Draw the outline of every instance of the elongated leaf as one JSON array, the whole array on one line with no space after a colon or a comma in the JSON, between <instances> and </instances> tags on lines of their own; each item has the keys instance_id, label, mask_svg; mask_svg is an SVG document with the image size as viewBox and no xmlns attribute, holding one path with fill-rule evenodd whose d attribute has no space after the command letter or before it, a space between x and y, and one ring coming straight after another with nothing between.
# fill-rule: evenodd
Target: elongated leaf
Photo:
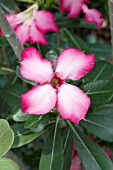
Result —
<instances>
[{"instance_id":1,"label":"elongated leaf","mask_svg":"<svg viewBox=\"0 0 113 170\"><path fill-rule=\"evenodd\" d=\"M93 113L95 114L87 115L86 117L86 121L83 121L83 120L80 122L82 126L83 126L90 131L96 135L100 138L109 142L113 142L113 109L107 109L97 112Z\"/></svg>"},{"instance_id":2,"label":"elongated leaf","mask_svg":"<svg viewBox=\"0 0 113 170\"><path fill-rule=\"evenodd\" d=\"M63 154L64 158L63 165L63 170L70 170L71 163L72 159L72 138L70 134L70 130L68 130L66 134L66 136L63 149Z\"/></svg>"},{"instance_id":3,"label":"elongated leaf","mask_svg":"<svg viewBox=\"0 0 113 170\"><path fill-rule=\"evenodd\" d=\"M50 134L47 140L43 149L40 162L39 167L40 170L46 170L44 169L51 170L62 170L62 164L63 160L62 155L62 151L61 138L60 129L58 123L58 119L55 126L55 127Z\"/></svg>"},{"instance_id":4,"label":"elongated leaf","mask_svg":"<svg viewBox=\"0 0 113 170\"><path fill-rule=\"evenodd\" d=\"M86 170L113 170L113 165L111 161L107 156L102 150L101 148L100 148L85 135L80 129L76 127L71 123L68 120L68 123L70 127L72 134L73 139L77 150L82 162L85 169Z\"/></svg>"},{"instance_id":5,"label":"elongated leaf","mask_svg":"<svg viewBox=\"0 0 113 170\"><path fill-rule=\"evenodd\" d=\"M21 104L20 95L24 93L28 90L26 87L18 85L14 85L10 87L9 87L4 90L2 95L6 103L8 103L10 105L18 107L21 107Z\"/></svg>"},{"instance_id":6,"label":"elongated leaf","mask_svg":"<svg viewBox=\"0 0 113 170\"><path fill-rule=\"evenodd\" d=\"M12 128L14 132L15 136L13 146L12 144L12 148L16 148L24 145L29 143L45 132L47 129L36 133L33 133L29 130L24 129L24 124L22 123L14 125L13 124Z\"/></svg>"},{"instance_id":7,"label":"elongated leaf","mask_svg":"<svg viewBox=\"0 0 113 170\"><path fill-rule=\"evenodd\" d=\"M0 170L19 170L19 168L17 164L12 160L7 158L0 158Z\"/></svg>"},{"instance_id":8,"label":"elongated leaf","mask_svg":"<svg viewBox=\"0 0 113 170\"><path fill-rule=\"evenodd\" d=\"M67 41L70 47L71 46L77 48L81 50L85 50L86 53L89 53L90 52L90 48L88 46L85 41L84 41L76 35L66 29L64 29L65 34L65 38L67 38Z\"/></svg>"},{"instance_id":9,"label":"elongated leaf","mask_svg":"<svg viewBox=\"0 0 113 170\"><path fill-rule=\"evenodd\" d=\"M12 144L13 144L14 138L14 134L7 121L3 119L0 119L0 158L2 156L10 149Z\"/></svg>"},{"instance_id":10,"label":"elongated leaf","mask_svg":"<svg viewBox=\"0 0 113 170\"><path fill-rule=\"evenodd\" d=\"M108 58L111 58L112 54L112 50L111 46L105 43L99 43L99 42L95 44L91 44L89 45L92 52L93 54L94 52L96 60L103 60L104 58L104 60Z\"/></svg>"},{"instance_id":11,"label":"elongated leaf","mask_svg":"<svg viewBox=\"0 0 113 170\"><path fill-rule=\"evenodd\" d=\"M112 99L113 95L113 81L111 80L100 80L98 81L92 82L87 84L82 87L83 91L86 92L89 97L90 97L92 104L103 104L108 102Z\"/></svg>"},{"instance_id":12,"label":"elongated leaf","mask_svg":"<svg viewBox=\"0 0 113 170\"><path fill-rule=\"evenodd\" d=\"M2 66L0 64L0 75L13 74L15 74L15 71L12 69L8 67Z\"/></svg>"},{"instance_id":13,"label":"elongated leaf","mask_svg":"<svg viewBox=\"0 0 113 170\"><path fill-rule=\"evenodd\" d=\"M111 79L111 77L113 73L113 65L109 64L108 62L104 61L100 60L102 61L98 61L96 62L94 67L91 72L86 75L83 79L85 82L86 83L99 80L104 80Z\"/></svg>"}]
</instances>

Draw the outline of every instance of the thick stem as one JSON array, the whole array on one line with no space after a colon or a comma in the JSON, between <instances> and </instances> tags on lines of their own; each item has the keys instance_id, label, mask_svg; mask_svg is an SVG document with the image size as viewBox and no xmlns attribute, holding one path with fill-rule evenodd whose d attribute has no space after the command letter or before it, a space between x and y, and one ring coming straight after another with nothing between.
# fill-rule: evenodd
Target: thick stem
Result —
<instances>
[{"instance_id":1,"label":"thick stem","mask_svg":"<svg viewBox=\"0 0 113 170\"><path fill-rule=\"evenodd\" d=\"M108 0L109 9L110 13L110 27L111 33L111 37L112 51L112 61L113 59L113 0Z\"/></svg>"},{"instance_id":2,"label":"thick stem","mask_svg":"<svg viewBox=\"0 0 113 170\"><path fill-rule=\"evenodd\" d=\"M2 30L4 34L4 35L13 49L15 54L20 61L21 59L21 53L24 49L24 48L20 42L18 38L11 27L6 18L0 6L0 27Z\"/></svg>"}]
</instances>

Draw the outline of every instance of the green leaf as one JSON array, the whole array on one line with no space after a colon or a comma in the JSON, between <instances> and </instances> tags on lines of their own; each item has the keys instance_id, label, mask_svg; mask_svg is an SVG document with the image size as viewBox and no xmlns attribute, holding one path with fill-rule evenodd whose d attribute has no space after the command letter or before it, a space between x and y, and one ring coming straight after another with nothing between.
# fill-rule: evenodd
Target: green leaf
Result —
<instances>
[{"instance_id":1,"label":"green leaf","mask_svg":"<svg viewBox=\"0 0 113 170\"><path fill-rule=\"evenodd\" d=\"M18 124L16 124L12 126L12 128L14 132L15 136L13 146L12 144L12 148L16 148L24 145L29 143L41 135L45 132L46 132L47 129L36 133L32 133L31 131L27 129L27 131L24 127L24 124L22 123Z\"/></svg>"},{"instance_id":2,"label":"green leaf","mask_svg":"<svg viewBox=\"0 0 113 170\"><path fill-rule=\"evenodd\" d=\"M25 93L28 89L29 88L22 86L18 85L15 85L11 86L7 88L4 90L2 95L6 103L8 103L10 105L14 106L21 107L21 102L20 98L21 94Z\"/></svg>"},{"instance_id":3,"label":"green leaf","mask_svg":"<svg viewBox=\"0 0 113 170\"><path fill-rule=\"evenodd\" d=\"M111 161L107 156L102 150L100 147L95 144L78 128L68 121L67 121L70 127L72 134L72 135L74 142L75 145L82 162L85 169L86 170L113 170L113 165Z\"/></svg>"},{"instance_id":4,"label":"green leaf","mask_svg":"<svg viewBox=\"0 0 113 170\"><path fill-rule=\"evenodd\" d=\"M100 60L102 61L97 61L94 66L94 67L91 72L86 75L83 79L84 82L87 83L92 81L103 80L111 79L111 77L113 73L113 65L109 64L108 62L104 61Z\"/></svg>"},{"instance_id":5,"label":"green leaf","mask_svg":"<svg viewBox=\"0 0 113 170\"><path fill-rule=\"evenodd\" d=\"M13 116L13 120L17 122L21 122L25 121L33 115L23 113L21 109L15 109L17 110L13 110L13 114L15 111L15 114Z\"/></svg>"},{"instance_id":6,"label":"green leaf","mask_svg":"<svg viewBox=\"0 0 113 170\"><path fill-rule=\"evenodd\" d=\"M103 60L104 58L104 60L108 58L111 58L112 54L112 50L111 46L105 43L99 43L99 42L95 44L91 44L89 45L92 52L93 54L94 52L96 60Z\"/></svg>"},{"instance_id":7,"label":"green leaf","mask_svg":"<svg viewBox=\"0 0 113 170\"><path fill-rule=\"evenodd\" d=\"M47 51L46 57L47 59L52 61L53 66L53 70L55 70L56 66L56 61L58 57L57 53L55 52L57 51L51 50L48 52Z\"/></svg>"},{"instance_id":8,"label":"green leaf","mask_svg":"<svg viewBox=\"0 0 113 170\"><path fill-rule=\"evenodd\" d=\"M31 130L31 131L35 132L39 132L43 130L48 123L49 121L49 114L44 114L46 115L32 115L30 118L29 117L25 123L24 127L26 128L30 128Z\"/></svg>"},{"instance_id":9,"label":"green leaf","mask_svg":"<svg viewBox=\"0 0 113 170\"><path fill-rule=\"evenodd\" d=\"M66 136L63 149L63 154L64 158L63 165L63 170L70 170L71 163L72 159L72 138L70 134L70 130L68 130L66 134Z\"/></svg>"},{"instance_id":10,"label":"green leaf","mask_svg":"<svg viewBox=\"0 0 113 170\"><path fill-rule=\"evenodd\" d=\"M67 30L69 29L63 29L65 34L65 38L67 38L67 43L68 41L69 46L75 47L81 50L85 50L86 53L89 53L90 52L90 48L88 46L85 41L84 41L76 35L69 31Z\"/></svg>"},{"instance_id":11,"label":"green leaf","mask_svg":"<svg viewBox=\"0 0 113 170\"><path fill-rule=\"evenodd\" d=\"M86 92L89 97L90 97L92 105L93 104L103 104L108 102L112 99L113 95L113 81L111 80L101 80L93 82L87 84L82 87L83 91Z\"/></svg>"},{"instance_id":12,"label":"green leaf","mask_svg":"<svg viewBox=\"0 0 113 170\"><path fill-rule=\"evenodd\" d=\"M62 17L60 16L57 20L58 29L59 28L67 28L65 27L70 28L75 28L75 25L78 25L80 22L80 18L76 17L78 18L74 18Z\"/></svg>"},{"instance_id":13,"label":"green leaf","mask_svg":"<svg viewBox=\"0 0 113 170\"><path fill-rule=\"evenodd\" d=\"M12 160L7 158L0 158L0 170L19 170L19 168L17 164Z\"/></svg>"},{"instance_id":14,"label":"green leaf","mask_svg":"<svg viewBox=\"0 0 113 170\"><path fill-rule=\"evenodd\" d=\"M20 73L20 67L18 65L16 68L16 73L19 78L25 82L34 86L37 84L37 83L23 78Z\"/></svg>"},{"instance_id":15,"label":"green leaf","mask_svg":"<svg viewBox=\"0 0 113 170\"><path fill-rule=\"evenodd\" d=\"M61 138L60 129L58 123L58 119L57 119L55 127L52 131L48 137L48 139L47 139L43 149L40 162L39 167L40 170L46 170L44 169L51 170L62 170L62 164L63 160L62 153L63 155L62 150Z\"/></svg>"},{"instance_id":16,"label":"green leaf","mask_svg":"<svg viewBox=\"0 0 113 170\"><path fill-rule=\"evenodd\" d=\"M14 134L7 121L3 119L0 119L0 157L3 156L7 151L8 153L8 151L11 147L12 143L13 145L14 138Z\"/></svg>"},{"instance_id":17,"label":"green leaf","mask_svg":"<svg viewBox=\"0 0 113 170\"><path fill-rule=\"evenodd\" d=\"M97 112L94 113L90 115L86 115L86 121L83 120L79 123L84 127L89 131L93 133L100 138L104 140L109 142L113 142L113 109L107 109Z\"/></svg>"}]
</instances>

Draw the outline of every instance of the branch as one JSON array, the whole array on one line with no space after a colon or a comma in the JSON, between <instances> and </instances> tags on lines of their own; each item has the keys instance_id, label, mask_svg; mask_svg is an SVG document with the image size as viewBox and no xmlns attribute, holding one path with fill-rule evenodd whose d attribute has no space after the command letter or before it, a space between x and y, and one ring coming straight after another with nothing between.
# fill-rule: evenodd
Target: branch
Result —
<instances>
[{"instance_id":1,"label":"branch","mask_svg":"<svg viewBox=\"0 0 113 170\"><path fill-rule=\"evenodd\" d=\"M111 37L112 51L112 61L113 59L113 0L108 0L109 9L110 17L110 27L111 33Z\"/></svg>"},{"instance_id":2,"label":"branch","mask_svg":"<svg viewBox=\"0 0 113 170\"><path fill-rule=\"evenodd\" d=\"M0 6L0 27L2 30L4 34L4 35L14 51L15 54L20 61L21 59L21 53L24 49L24 48L20 42L18 38L11 27L6 18Z\"/></svg>"}]
</instances>

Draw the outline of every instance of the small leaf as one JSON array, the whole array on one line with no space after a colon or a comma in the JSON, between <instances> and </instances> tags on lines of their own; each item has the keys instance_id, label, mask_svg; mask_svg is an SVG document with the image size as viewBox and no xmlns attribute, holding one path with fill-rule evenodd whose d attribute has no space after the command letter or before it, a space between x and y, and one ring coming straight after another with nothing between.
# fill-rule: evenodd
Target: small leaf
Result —
<instances>
[{"instance_id":1,"label":"small leaf","mask_svg":"<svg viewBox=\"0 0 113 170\"><path fill-rule=\"evenodd\" d=\"M113 165L111 161L107 156L102 150L100 147L95 144L94 143L94 142L89 139L81 130L68 121L67 121L72 133L72 135L74 142L76 148L80 157L82 162L85 169L86 170L113 170Z\"/></svg>"},{"instance_id":2,"label":"small leaf","mask_svg":"<svg viewBox=\"0 0 113 170\"><path fill-rule=\"evenodd\" d=\"M107 109L97 112L94 113L90 115L86 115L86 121L83 120L79 123L83 126L88 130L93 133L100 138L104 140L109 142L113 142L113 109Z\"/></svg>"},{"instance_id":3,"label":"small leaf","mask_svg":"<svg viewBox=\"0 0 113 170\"><path fill-rule=\"evenodd\" d=\"M44 169L51 170L62 170L63 155L61 154L63 154L62 151L61 138L60 129L58 123L58 119L57 119L55 127L51 132L47 139L43 149L40 162L39 167L40 170L46 170Z\"/></svg>"},{"instance_id":4,"label":"small leaf","mask_svg":"<svg viewBox=\"0 0 113 170\"><path fill-rule=\"evenodd\" d=\"M12 160L7 158L0 158L0 170L19 170L19 168L17 164Z\"/></svg>"},{"instance_id":5,"label":"small leaf","mask_svg":"<svg viewBox=\"0 0 113 170\"><path fill-rule=\"evenodd\" d=\"M14 138L14 134L7 121L3 119L0 119L0 158L2 156L10 149L12 144L13 144Z\"/></svg>"},{"instance_id":6,"label":"small leaf","mask_svg":"<svg viewBox=\"0 0 113 170\"><path fill-rule=\"evenodd\" d=\"M93 82L87 84L82 87L83 91L86 92L89 97L90 97L92 105L93 104L103 104L108 102L112 99L113 95L113 81L111 80L101 80Z\"/></svg>"},{"instance_id":7,"label":"small leaf","mask_svg":"<svg viewBox=\"0 0 113 170\"><path fill-rule=\"evenodd\" d=\"M35 132L39 132L43 130L49 121L49 114L44 114L46 115L33 115L29 118L28 119L25 123L24 127L27 128L29 128L31 131Z\"/></svg>"},{"instance_id":8,"label":"small leaf","mask_svg":"<svg viewBox=\"0 0 113 170\"><path fill-rule=\"evenodd\" d=\"M113 72L113 65L112 65L105 61L97 61L95 64L95 65L91 72L86 75L83 79L84 82L85 80L85 84L86 83L99 80L104 80L111 79Z\"/></svg>"},{"instance_id":9,"label":"small leaf","mask_svg":"<svg viewBox=\"0 0 113 170\"><path fill-rule=\"evenodd\" d=\"M8 67L2 66L0 64L0 75L15 74L15 71L12 69Z\"/></svg>"},{"instance_id":10,"label":"small leaf","mask_svg":"<svg viewBox=\"0 0 113 170\"><path fill-rule=\"evenodd\" d=\"M29 143L35 139L39 136L43 134L45 132L46 132L47 129L36 133L32 133L31 131L27 129L28 130L24 129L24 124L22 123L14 125L12 127L13 130L15 135L14 142L12 146L12 148L16 148L24 145Z\"/></svg>"},{"instance_id":11,"label":"small leaf","mask_svg":"<svg viewBox=\"0 0 113 170\"><path fill-rule=\"evenodd\" d=\"M19 78L25 82L34 86L37 84L37 83L23 78L20 73L20 67L18 65L16 68L16 73Z\"/></svg>"},{"instance_id":12,"label":"small leaf","mask_svg":"<svg viewBox=\"0 0 113 170\"><path fill-rule=\"evenodd\" d=\"M33 115L23 113L21 109L17 109L12 111L16 113L13 115L13 120L17 122L21 122L25 121Z\"/></svg>"}]
</instances>

